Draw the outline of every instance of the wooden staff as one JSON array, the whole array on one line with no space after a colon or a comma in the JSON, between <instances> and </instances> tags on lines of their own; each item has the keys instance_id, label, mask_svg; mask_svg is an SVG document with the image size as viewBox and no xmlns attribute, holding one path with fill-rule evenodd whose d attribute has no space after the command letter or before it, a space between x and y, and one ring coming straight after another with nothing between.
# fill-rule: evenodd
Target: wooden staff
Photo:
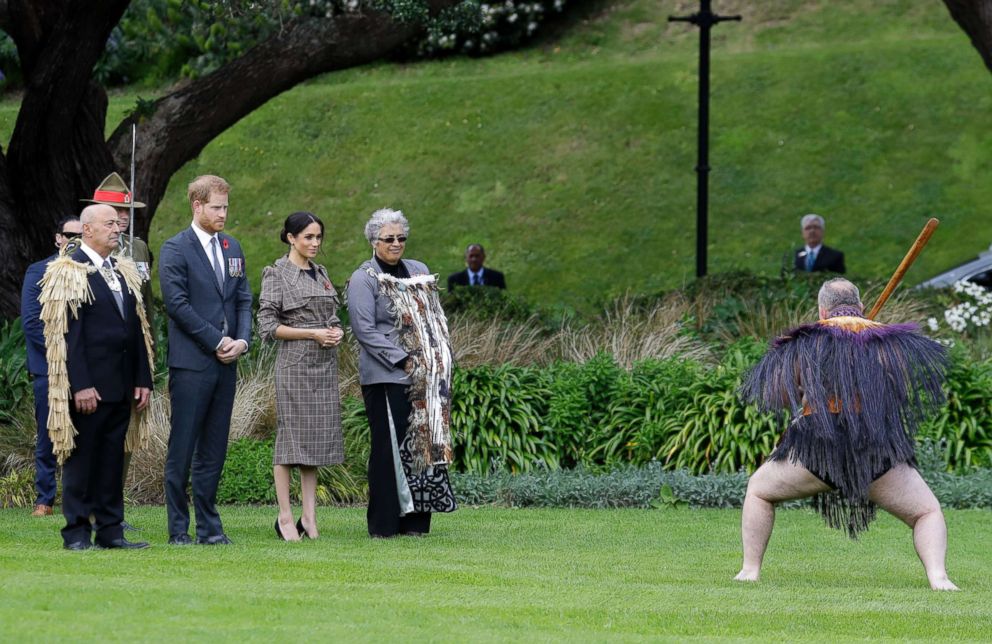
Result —
<instances>
[{"instance_id":1,"label":"wooden staff","mask_svg":"<svg viewBox=\"0 0 992 644\"><path fill-rule=\"evenodd\" d=\"M927 243L939 224L939 220L935 218L930 218L898 267L868 315L868 319L874 319L900 282L910 267Z\"/></svg>"}]
</instances>

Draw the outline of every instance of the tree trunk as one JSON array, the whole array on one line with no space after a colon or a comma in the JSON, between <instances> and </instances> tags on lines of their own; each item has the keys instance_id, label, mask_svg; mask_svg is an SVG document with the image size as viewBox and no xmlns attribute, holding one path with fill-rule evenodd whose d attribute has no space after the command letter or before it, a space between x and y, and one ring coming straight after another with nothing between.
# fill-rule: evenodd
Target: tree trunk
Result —
<instances>
[{"instance_id":1,"label":"tree trunk","mask_svg":"<svg viewBox=\"0 0 992 644\"><path fill-rule=\"evenodd\" d=\"M952 17L970 38L973 45L981 56L987 67L992 72L992 0L943 0Z\"/></svg>"},{"instance_id":2,"label":"tree trunk","mask_svg":"<svg viewBox=\"0 0 992 644\"><path fill-rule=\"evenodd\" d=\"M107 141L104 137L107 101L103 88L91 80L92 71L113 28L120 19L130 0L0 0L0 26L11 35L17 46L25 81L25 93L6 157L0 155L0 257L0 319L18 316L20 289L26 265L53 253L53 236L58 219L81 212L81 199L89 197L102 178L114 170L129 177L132 117L125 119ZM329 18L298 18L288 23L276 34L212 74L187 83L154 102L150 115L137 118L137 197L148 206L135 214L135 232L146 239L151 220L173 174L216 136L273 97L318 74L359 65L382 58L418 33L421 26L396 21L387 13L368 11ZM456 4L458 0L428 0L432 12Z\"/></svg>"}]
</instances>

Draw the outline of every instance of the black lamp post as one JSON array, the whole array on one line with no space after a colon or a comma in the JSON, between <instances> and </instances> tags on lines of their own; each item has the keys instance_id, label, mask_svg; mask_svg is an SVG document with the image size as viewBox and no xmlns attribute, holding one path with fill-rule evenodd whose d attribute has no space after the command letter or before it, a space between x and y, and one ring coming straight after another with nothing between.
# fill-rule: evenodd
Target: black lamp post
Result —
<instances>
[{"instance_id":1,"label":"black lamp post","mask_svg":"<svg viewBox=\"0 0 992 644\"><path fill-rule=\"evenodd\" d=\"M680 17L671 16L667 19L671 22L689 22L700 27L698 123L697 165L695 169L697 173L697 238L696 271L697 278L705 276L707 272L708 214L708 175L710 168L708 163L709 131L709 80L710 58L710 31L713 25L725 21L740 21L742 16L718 16L711 11L711 0L700 0L700 10L692 15Z\"/></svg>"}]
</instances>

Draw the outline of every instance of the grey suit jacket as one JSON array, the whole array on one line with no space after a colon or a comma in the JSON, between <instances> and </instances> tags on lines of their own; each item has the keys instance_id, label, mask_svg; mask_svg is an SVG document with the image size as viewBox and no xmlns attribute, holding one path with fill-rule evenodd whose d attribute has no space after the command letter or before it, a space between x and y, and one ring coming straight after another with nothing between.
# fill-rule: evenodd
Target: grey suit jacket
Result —
<instances>
[{"instance_id":1,"label":"grey suit jacket","mask_svg":"<svg viewBox=\"0 0 992 644\"><path fill-rule=\"evenodd\" d=\"M367 272L370 268L376 273L382 273L377 263L370 259L363 263L351 276L347 287L349 315L352 331L360 346L359 363L359 384L395 383L408 384L408 376L398 365L408 354L396 344L395 320L389 311L389 300L379 296L378 280ZM401 260L411 276L429 274L429 268L418 260Z\"/></svg>"},{"instance_id":2,"label":"grey suit jacket","mask_svg":"<svg viewBox=\"0 0 992 644\"><path fill-rule=\"evenodd\" d=\"M169 367L202 371L218 360L215 355L217 347L224 335L250 343L252 319L252 294L246 277L244 255L237 240L223 233L218 233L225 270L223 290L218 284L211 264L193 229L187 228L165 242L161 249L159 260L159 276L162 295L169 318L168 338L169 344L168 359ZM240 264L240 274L232 274L232 269Z\"/></svg>"}]
</instances>

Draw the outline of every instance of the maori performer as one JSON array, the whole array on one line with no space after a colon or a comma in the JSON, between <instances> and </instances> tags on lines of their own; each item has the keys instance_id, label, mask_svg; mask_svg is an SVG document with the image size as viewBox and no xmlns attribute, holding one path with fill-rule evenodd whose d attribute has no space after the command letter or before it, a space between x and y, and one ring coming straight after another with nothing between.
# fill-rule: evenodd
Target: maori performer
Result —
<instances>
[{"instance_id":1,"label":"maori performer","mask_svg":"<svg viewBox=\"0 0 992 644\"><path fill-rule=\"evenodd\" d=\"M924 417L944 404L943 384L946 356L942 346L918 333L915 324L881 324L865 318L857 286L841 277L824 282L818 296L820 321L795 328L773 342L771 349L747 377L741 389L742 397L768 411L795 414L776 449L749 480L742 516L743 566L736 580L756 582L774 522L774 507L778 502L816 496L815 506L832 528L845 529L853 539L867 528L879 506L912 527L915 546L933 590L957 590L945 572L946 527L939 503L915 467L914 433Z\"/></svg>"},{"instance_id":2,"label":"maori performer","mask_svg":"<svg viewBox=\"0 0 992 644\"><path fill-rule=\"evenodd\" d=\"M347 290L351 329L359 344L359 377L370 427L368 531L373 539L398 535L420 536L429 533L432 512L453 512L457 505L448 480L447 467L453 457L450 430L450 388L453 364L445 317L439 303L436 277L419 261L402 259L409 233L409 223L400 211L385 209L374 212L365 227L365 234L375 253L352 274Z\"/></svg>"}]
</instances>

